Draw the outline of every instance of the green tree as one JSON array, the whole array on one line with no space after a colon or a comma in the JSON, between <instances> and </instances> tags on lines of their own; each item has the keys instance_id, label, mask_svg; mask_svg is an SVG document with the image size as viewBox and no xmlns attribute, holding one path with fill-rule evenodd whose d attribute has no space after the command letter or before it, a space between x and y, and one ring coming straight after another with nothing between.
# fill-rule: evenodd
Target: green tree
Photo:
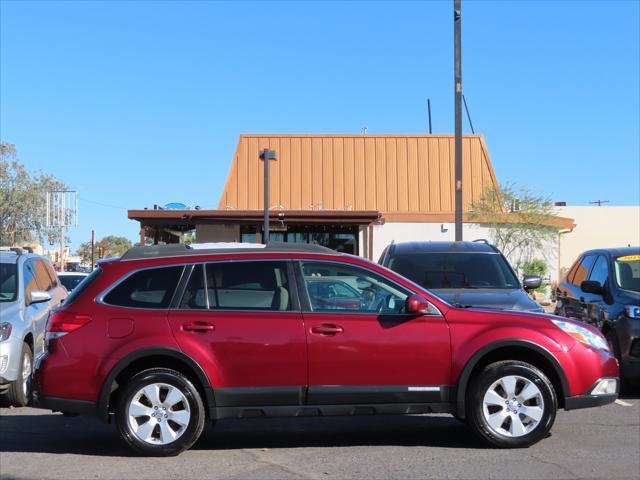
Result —
<instances>
[{"instance_id":1,"label":"green tree","mask_svg":"<svg viewBox=\"0 0 640 480\"><path fill-rule=\"evenodd\" d=\"M484 191L479 201L472 205L471 219L477 222L490 227L493 245L499 248L517 270L522 270L523 266L537 256L544 255L551 241L556 239L558 231L555 221L556 217L553 204L548 198L534 194L526 187L516 188L511 185L507 185L501 188L489 187Z\"/></svg>"},{"instance_id":2,"label":"green tree","mask_svg":"<svg viewBox=\"0 0 640 480\"><path fill-rule=\"evenodd\" d=\"M38 172L33 175L28 172L24 165L17 160L16 147L12 144L0 142L0 245L18 245L31 242L37 242L43 245L47 240L51 243L56 243L59 239L60 232L46 227L46 191L63 190L67 188L64 182L49 174Z\"/></svg>"},{"instance_id":3,"label":"green tree","mask_svg":"<svg viewBox=\"0 0 640 480\"><path fill-rule=\"evenodd\" d=\"M96 243L94 250L94 260L98 260L101 258L121 257L127 250L133 246L132 242L127 238L119 236L106 236ZM84 264L91 264L91 242L85 242L81 244L75 254L81 257L81 262Z\"/></svg>"}]
</instances>

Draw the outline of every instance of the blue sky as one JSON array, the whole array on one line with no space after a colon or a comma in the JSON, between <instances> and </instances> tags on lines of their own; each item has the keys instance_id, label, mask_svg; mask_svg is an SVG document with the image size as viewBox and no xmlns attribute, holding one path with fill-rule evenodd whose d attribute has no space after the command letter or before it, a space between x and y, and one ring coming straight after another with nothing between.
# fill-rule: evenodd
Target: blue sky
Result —
<instances>
[{"instance_id":1,"label":"blue sky","mask_svg":"<svg viewBox=\"0 0 640 480\"><path fill-rule=\"evenodd\" d=\"M74 246L89 239L93 227L100 238L111 233L137 239L137 224L127 219L125 210L177 201L206 208L216 208L239 133L359 133L365 125L370 133L419 133L427 130L426 98L432 98L434 133L453 133L453 29L451 1L405 2L56 2L2 1L0 5L0 138L18 147L19 158L30 169L51 172L80 192L79 226L70 232ZM499 181L523 184L542 194L577 205L604 198L616 206L640 203L640 1L548 1L512 2L463 0L463 86L476 132L484 134Z\"/></svg>"}]
</instances>

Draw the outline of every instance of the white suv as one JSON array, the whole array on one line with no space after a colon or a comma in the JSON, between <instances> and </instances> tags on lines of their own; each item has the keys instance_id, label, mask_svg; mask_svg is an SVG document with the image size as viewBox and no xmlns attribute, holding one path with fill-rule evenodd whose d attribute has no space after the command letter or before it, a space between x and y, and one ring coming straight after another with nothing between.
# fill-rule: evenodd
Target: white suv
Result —
<instances>
[{"instance_id":1,"label":"white suv","mask_svg":"<svg viewBox=\"0 0 640 480\"><path fill-rule=\"evenodd\" d=\"M29 402L34 361L38 362L44 354L44 343L45 327L50 310L60 305L67 295L65 288L61 285L49 260L45 257L25 252L21 249L16 248L9 251L0 251L0 401L3 405L24 406Z\"/></svg>"}]
</instances>

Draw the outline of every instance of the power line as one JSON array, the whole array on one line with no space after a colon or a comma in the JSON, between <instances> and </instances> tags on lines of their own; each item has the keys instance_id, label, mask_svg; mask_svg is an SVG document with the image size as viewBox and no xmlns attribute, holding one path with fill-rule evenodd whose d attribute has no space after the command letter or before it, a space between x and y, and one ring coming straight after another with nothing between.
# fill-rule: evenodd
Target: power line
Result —
<instances>
[{"instance_id":1,"label":"power line","mask_svg":"<svg viewBox=\"0 0 640 480\"><path fill-rule=\"evenodd\" d=\"M82 201L106 207L123 210L128 210L126 207L118 206L95 201L79 196L78 198Z\"/></svg>"}]
</instances>

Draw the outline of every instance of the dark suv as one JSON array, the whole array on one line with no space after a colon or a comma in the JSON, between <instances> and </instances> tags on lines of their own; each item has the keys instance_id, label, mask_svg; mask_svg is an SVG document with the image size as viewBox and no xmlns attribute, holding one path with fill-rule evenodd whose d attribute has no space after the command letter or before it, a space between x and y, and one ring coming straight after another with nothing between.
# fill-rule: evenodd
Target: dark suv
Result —
<instances>
[{"instance_id":1,"label":"dark suv","mask_svg":"<svg viewBox=\"0 0 640 480\"><path fill-rule=\"evenodd\" d=\"M113 419L127 444L147 455L172 455L188 448L199 438L206 420L271 416L308 416L451 413L462 419L485 441L500 447L527 447L548 435L558 408L573 409L607 404L617 399L618 365L597 329L564 319L536 314L455 308L405 278L361 258L335 252L319 246L275 245L209 249L174 245L132 248L120 259L105 261L73 291L66 302L47 321L48 355L35 377L39 405L58 411L92 414L106 421Z\"/></svg>"},{"instance_id":2,"label":"dark suv","mask_svg":"<svg viewBox=\"0 0 640 480\"><path fill-rule=\"evenodd\" d=\"M640 386L640 248L636 247L591 250L582 254L571 267L563 281L558 285L556 314L590 323L600 329L608 341L612 350L620 362L621 372L625 384Z\"/></svg>"},{"instance_id":3,"label":"dark suv","mask_svg":"<svg viewBox=\"0 0 640 480\"><path fill-rule=\"evenodd\" d=\"M497 248L485 241L472 242L415 242L391 244L382 253L379 263L396 272L412 280L450 303L454 305L543 312L543 308L526 294L526 290L538 288L541 284L541 278L537 276L525 276L521 285L515 273L504 256Z\"/></svg>"}]
</instances>

